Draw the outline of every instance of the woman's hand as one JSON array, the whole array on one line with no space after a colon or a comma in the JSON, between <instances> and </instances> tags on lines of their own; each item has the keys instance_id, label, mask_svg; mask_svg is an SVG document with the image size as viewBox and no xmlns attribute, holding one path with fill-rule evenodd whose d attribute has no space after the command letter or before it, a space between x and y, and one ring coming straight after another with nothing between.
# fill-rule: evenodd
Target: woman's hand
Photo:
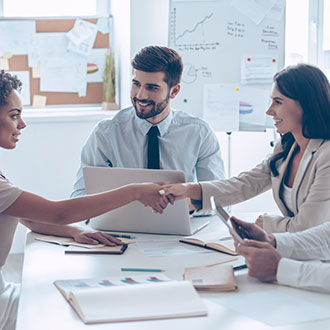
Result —
<instances>
[{"instance_id":1,"label":"woman's hand","mask_svg":"<svg viewBox=\"0 0 330 330\"><path fill-rule=\"evenodd\" d=\"M267 234L264 230L254 223L251 223L240 220L234 217L231 217L230 220L235 230L243 239L245 238L258 241L270 243L273 246L275 246L275 239L272 234ZM237 250L238 242L238 241L234 238L234 243Z\"/></svg>"},{"instance_id":2,"label":"woman's hand","mask_svg":"<svg viewBox=\"0 0 330 330\"><path fill-rule=\"evenodd\" d=\"M163 188L165 192L166 195L171 197L173 201L177 200L182 199L187 197L188 187L189 186L185 183L180 183L176 184L167 184L163 186Z\"/></svg>"},{"instance_id":3,"label":"woman's hand","mask_svg":"<svg viewBox=\"0 0 330 330\"><path fill-rule=\"evenodd\" d=\"M169 197L173 201L185 198L189 198L193 200L202 200L202 191L201 187L199 183L179 183L177 184L169 184L163 185L163 188L165 192L165 195Z\"/></svg>"},{"instance_id":4,"label":"woman's hand","mask_svg":"<svg viewBox=\"0 0 330 330\"><path fill-rule=\"evenodd\" d=\"M261 215L259 215L255 222L255 224L261 228L263 228L263 216Z\"/></svg>"},{"instance_id":5,"label":"woman's hand","mask_svg":"<svg viewBox=\"0 0 330 330\"><path fill-rule=\"evenodd\" d=\"M95 245L98 244L104 244L110 246L123 245L124 243L120 240L119 239L105 233L98 231L86 230L78 228L77 229L72 235L72 238L77 242L79 243Z\"/></svg>"},{"instance_id":6,"label":"woman's hand","mask_svg":"<svg viewBox=\"0 0 330 330\"><path fill-rule=\"evenodd\" d=\"M170 199L166 197L164 189L161 185L154 183L150 184L146 183L141 183L143 184L137 184L135 185L136 193L136 199L141 202L144 206L150 206L153 210L154 212L158 213L162 213L170 201Z\"/></svg>"}]
</instances>

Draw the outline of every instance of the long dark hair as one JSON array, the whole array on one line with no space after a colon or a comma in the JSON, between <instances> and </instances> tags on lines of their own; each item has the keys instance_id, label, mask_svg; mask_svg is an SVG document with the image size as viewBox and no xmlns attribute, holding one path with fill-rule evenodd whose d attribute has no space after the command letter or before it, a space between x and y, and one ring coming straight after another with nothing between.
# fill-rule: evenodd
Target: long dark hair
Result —
<instances>
[{"instance_id":1,"label":"long dark hair","mask_svg":"<svg viewBox=\"0 0 330 330\"><path fill-rule=\"evenodd\" d=\"M303 111L302 120L302 133L305 138L312 139L330 139L330 87L328 79L320 69L314 66L307 64L299 64L294 66L290 66L282 70L275 75L273 79L275 85L281 94L291 99L298 101ZM279 174L276 167L276 162L281 159L285 160L295 140L291 132L289 132L281 136L281 142L283 151L273 156L270 162L270 168L275 177Z\"/></svg>"}]
</instances>

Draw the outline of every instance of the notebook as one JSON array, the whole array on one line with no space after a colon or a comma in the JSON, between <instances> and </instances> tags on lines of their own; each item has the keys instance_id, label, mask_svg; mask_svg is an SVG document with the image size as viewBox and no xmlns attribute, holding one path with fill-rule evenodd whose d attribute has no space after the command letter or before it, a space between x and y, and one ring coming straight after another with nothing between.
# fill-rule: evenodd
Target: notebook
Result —
<instances>
[{"instance_id":1,"label":"notebook","mask_svg":"<svg viewBox=\"0 0 330 330\"><path fill-rule=\"evenodd\" d=\"M40 234L35 237L35 240L41 241L54 244L65 246L68 248L65 251L66 254L123 254L127 248L128 244L136 242L131 240L125 238L121 239L125 244L111 247L104 244L97 244L93 245L91 244L77 243L74 239L66 237L62 237L49 235L42 235Z\"/></svg>"},{"instance_id":2,"label":"notebook","mask_svg":"<svg viewBox=\"0 0 330 330\"><path fill-rule=\"evenodd\" d=\"M165 275L160 274L156 276L136 275L128 277L118 277L94 279L60 280L55 281L54 284L85 324L98 323L130 321L175 318L198 316L203 316L207 315L207 308L193 287L190 282L169 280Z\"/></svg>"},{"instance_id":3,"label":"notebook","mask_svg":"<svg viewBox=\"0 0 330 330\"><path fill-rule=\"evenodd\" d=\"M205 233L201 232L196 234L192 236L186 237L181 238L179 241L185 243L198 246L216 251L221 252L232 255L238 255L238 254L235 250L233 239L222 238L221 239L217 233Z\"/></svg>"},{"instance_id":4,"label":"notebook","mask_svg":"<svg viewBox=\"0 0 330 330\"><path fill-rule=\"evenodd\" d=\"M185 268L183 278L186 280L191 281L193 285L197 290L206 291L218 292L227 291L233 291L237 289L237 285L232 265L221 265L205 266L193 267Z\"/></svg>"},{"instance_id":5,"label":"notebook","mask_svg":"<svg viewBox=\"0 0 330 330\"><path fill-rule=\"evenodd\" d=\"M150 207L144 207L140 202L136 201L124 206L91 219L91 225L94 229L108 231L134 232L160 234L185 235L191 235L206 226L210 222L206 219L202 218L190 218L189 213L187 199L175 201L174 205L169 204L162 214L154 214ZM184 173L180 171L164 170L138 169L117 168L105 167L84 167L83 172L87 194L97 193L116 188L132 183L155 182L177 183L186 181Z\"/></svg>"}]
</instances>

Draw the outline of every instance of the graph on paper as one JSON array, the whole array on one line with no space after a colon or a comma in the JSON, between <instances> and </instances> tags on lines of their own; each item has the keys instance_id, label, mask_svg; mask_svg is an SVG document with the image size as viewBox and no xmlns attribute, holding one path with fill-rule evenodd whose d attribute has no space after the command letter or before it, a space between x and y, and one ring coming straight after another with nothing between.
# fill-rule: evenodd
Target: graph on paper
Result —
<instances>
[{"instance_id":1,"label":"graph on paper","mask_svg":"<svg viewBox=\"0 0 330 330\"><path fill-rule=\"evenodd\" d=\"M180 50L199 50L203 51L214 50L220 45L218 38L214 33L216 25L215 16L214 12L210 11L206 14L198 13L189 13L189 16L185 11L181 11L176 8L172 8L170 15L170 34L169 32L170 43L176 48Z\"/></svg>"}]
</instances>

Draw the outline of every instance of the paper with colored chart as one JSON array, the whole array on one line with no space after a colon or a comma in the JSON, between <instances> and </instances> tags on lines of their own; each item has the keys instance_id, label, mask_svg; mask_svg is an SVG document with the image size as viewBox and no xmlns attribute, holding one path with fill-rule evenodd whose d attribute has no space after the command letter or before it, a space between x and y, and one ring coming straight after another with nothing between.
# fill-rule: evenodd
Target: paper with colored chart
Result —
<instances>
[{"instance_id":1,"label":"paper with colored chart","mask_svg":"<svg viewBox=\"0 0 330 330\"><path fill-rule=\"evenodd\" d=\"M67 299L69 294L69 292L77 290L86 290L100 288L113 287L117 286L141 284L162 282L171 280L168 277L162 274L155 275L140 275L128 276L105 278L107 277L88 279L80 279L62 280L58 280L53 283Z\"/></svg>"}]
</instances>

